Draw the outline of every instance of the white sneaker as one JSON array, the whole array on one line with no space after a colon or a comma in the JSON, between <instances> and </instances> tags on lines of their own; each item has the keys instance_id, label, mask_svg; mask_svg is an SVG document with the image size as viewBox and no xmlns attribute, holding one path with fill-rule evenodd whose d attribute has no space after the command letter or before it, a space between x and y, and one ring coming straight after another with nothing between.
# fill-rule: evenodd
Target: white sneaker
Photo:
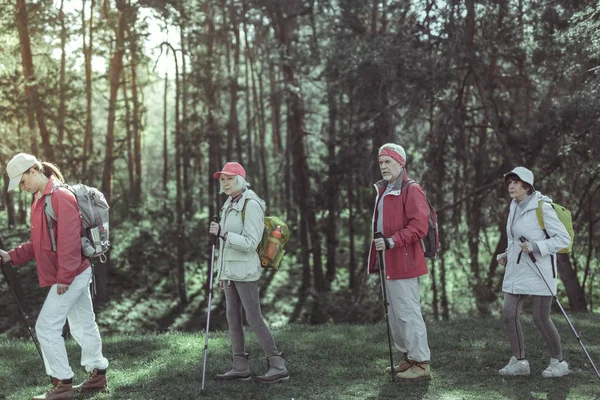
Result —
<instances>
[{"instance_id":1,"label":"white sneaker","mask_svg":"<svg viewBox=\"0 0 600 400\"><path fill-rule=\"evenodd\" d=\"M506 376L514 376L529 375L530 371L529 362L526 360L517 360L515 356L512 356L507 365L503 368L498 371L499 375Z\"/></svg>"},{"instance_id":2,"label":"white sneaker","mask_svg":"<svg viewBox=\"0 0 600 400\"><path fill-rule=\"evenodd\" d=\"M548 366L542 373L542 377L546 378L559 377L566 375L572 372L571 371L568 366L567 362L563 360L559 362L559 359L551 358Z\"/></svg>"}]
</instances>

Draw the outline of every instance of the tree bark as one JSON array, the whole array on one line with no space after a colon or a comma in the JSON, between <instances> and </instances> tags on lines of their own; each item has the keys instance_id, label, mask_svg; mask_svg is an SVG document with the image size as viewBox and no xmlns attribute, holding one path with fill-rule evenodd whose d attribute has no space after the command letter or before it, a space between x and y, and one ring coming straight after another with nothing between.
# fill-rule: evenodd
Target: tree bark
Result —
<instances>
[{"instance_id":1,"label":"tree bark","mask_svg":"<svg viewBox=\"0 0 600 400\"><path fill-rule=\"evenodd\" d=\"M258 35L255 39L255 44L253 48L247 48L247 52L248 62L250 67L251 87L253 103L252 103L254 131L258 132L258 165L260 165L260 170L259 174L262 182L262 194L265 198L269 198L266 159L267 158L266 149L264 110L262 106L262 94L259 99L258 85L256 81L261 79L260 75L256 70L255 64L256 60L254 56L254 50L259 48L260 44L260 38Z\"/></svg>"},{"instance_id":2,"label":"tree bark","mask_svg":"<svg viewBox=\"0 0 600 400\"><path fill-rule=\"evenodd\" d=\"M86 95L86 112L85 131L83 145L82 176L82 179L87 180L88 157L93 154L92 111L92 72L91 63L93 44L93 17L95 4L95 0L91 0L90 6L89 35L88 43L86 45L86 25L85 10L86 0L82 0L82 33L84 60Z\"/></svg>"},{"instance_id":3,"label":"tree bark","mask_svg":"<svg viewBox=\"0 0 600 400\"><path fill-rule=\"evenodd\" d=\"M142 137L142 123L143 117L141 111L140 101L138 92L137 65L138 61L137 56L138 49L137 38L133 33L131 29L128 29L129 52L130 60L131 88L131 99L133 106L133 113L131 121L131 126L133 143L132 156L133 174L132 199L133 207L137 208L140 204L142 193L142 153L141 149Z\"/></svg>"},{"instance_id":4,"label":"tree bark","mask_svg":"<svg viewBox=\"0 0 600 400\"><path fill-rule=\"evenodd\" d=\"M175 50L170 43L162 43L170 48L174 56L175 68L175 153L174 160L176 179L176 213L175 217L177 241L176 246L176 274L177 288L180 304L185 305L188 301L185 283L185 233L183 209L182 167L182 145L180 108L181 90L181 86L178 61Z\"/></svg>"},{"instance_id":5,"label":"tree bark","mask_svg":"<svg viewBox=\"0 0 600 400\"><path fill-rule=\"evenodd\" d=\"M190 188L191 163L190 134L188 115L188 97L187 70L187 60L186 39L187 17L185 6L185 2L181 2L179 9L180 15L180 35L181 57L181 132L182 148L181 146L182 168L182 190L184 191L183 208L185 215L189 216L192 211L192 192Z\"/></svg>"},{"instance_id":6,"label":"tree bark","mask_svg":"<svg viewBox=\"0 0 600 400\"><path fill-rule=\"evenodd\" d=\"M249 35L249 31L247 25L247 20L248 6L246 2L242 2L243 6L243 25L245 49L245 55L244 59L245 67L245 99L246 121L246 134L247 141L246 145L247 153L247 163L246 168L252 170L254 163L253 138L252 113L251 107L250 90L251 86L250 69L251 62L250 59L250 49L248 37Z\"/></svg>"},{"instance_id":7,"label":"tree bark","mask_svg":"<svg viewBox=\"0 0 600 400\"><path fill-rule=\"evenodd\" d=\"M19 37L22 65L25 84L25 94L28 104L31 109L30 116L35 117L41 138L45 158L50 161L54 160L53 149L50 140L50 134L46 126L41 100L38 93L38 85L33 62L29 32L27 8L25 0L16 0L16 10L15 14ZM29 128L34 128L31 124ZM32 143L36 143L35 139Z\"/></svg>"},{"instance_id":8,"label":"tree bark","mask_svg":"<svg viewBox=\"0 0 600 400\"><path fill-rule=\"evenodd\" d=\"M120 79L123 69L123 57L125 49L126 13L127 4L125 0L117 0L118 20L117 26L112 25L115 33L116 42L111 59L109 70L110 96L109 94L107 131L105 149L105 155L102 182L102 190L109 205L112 198L112 182L114 155L113 155L115 139L115 125L116 119L118 90L120 85ZM105 15L109 19L109 15Z\"/></svg>"},{"instance_id":9,"label":"tree bark","mask_svg":"<svg viewBox=\"0 0 600 400\"><path fill-rule=\"evenodd\" d=\"M64 0L61 0L59 11L59 18L61 29L60 37L61 45L61 53L59 79L59 93L60 91L59 106L57 120L58 136L57 140L58 148L62 149L64 138L65 125L66 95L65 81L66 69L66 49L65 49L67 37L67 31L65 23L64 6Z\"/></svg>"},{"instance_id":10,"label":"tree bark","mask_svg":"<svg viewBox=\"0 0 600 400\"><path fill-rule=\"evenodd\" d=\"M579 282L577 275L573 269L568 254L561 254L557 253L556 262L559 276L563 283L569 300L571 311L576 312L587 312L587 303L583 289Z\"/></svg>"},{"instance_id":11,"label":"tree bark","mask_svg":"<svg viewBox=\"0 0 600 400\"><path fill-rule=\"evenodd\" d=\"M338 246L337 224L338 218L338 200L339 194L338 189L340 181L336 153L338 108L337 103L337 95L335 87L335 82L337 78L337 69L330 64L327 83L328 117L329 121L327 142L328 166L328 182L325 189L328 213L326 230L327 244L326 280L327 290L331 290L331 285L336 276L336 257Z\"/></svg>"},{"instance_id":12,"label":"tree bark","mask_svg":"<svg viewBox=\"0 0 600 400\"><path fill-rule=\"evenodd\" d=\"M311 323L325 323L327 319L323 302L327 291L322 266L322 257L320 235L316 218L315 205L308 175L309 171L304 144L304 111L299 83L295 76L292 60L292 43L290 38L295 29L298 14L297 9L303 3L290 1L281 5L265 4L270 16L276 36L285 53L285 63L282 59L283 74L286 85L286 102L288 110L287 117L288 134L293 148L291 152L292 158L293 190L300 213L301 226L305 226L310 239L310 248L302 248L304 254L312 254L312 272L314 292L314 298L311 316ZM284 15L283 8L291 9L290 15ZM308 247L308 240L304 243ZM303 233L301 228L301 237Z\"/></svg>"},{"instance_id":13,"label":"tree bark","mask_svg":"<svg viewBox=\"0 0 600 400\"><path fill-rule=\"evenodd\" d=\"M168 111L168 72L165 72L164 84L163 105L163 164L162 187L166 198L167 193L168 173ZM166 55L168 58L168 49Z\"/></svg>"},{"instance_id":14,"label":"tree bark","mask_svg":"<svg viewBox=\"0 0 600 400\"><path fill-rule=\"evenodd\" d=\"M135 190L135 179L134 164L135 162L133 152L133 143L132 124L136 123L132 119L130 108L130 101L127 92L127 77L126 70L123 70L123 83L122 85L123 101L125 112L125 125L126 137L127 159L127 164L129 183L128 188L129 186L130 192ZM135 195L127 197L135 199ZM133 204L136 204L134 200Z\"/></svg>"}]
</instances>

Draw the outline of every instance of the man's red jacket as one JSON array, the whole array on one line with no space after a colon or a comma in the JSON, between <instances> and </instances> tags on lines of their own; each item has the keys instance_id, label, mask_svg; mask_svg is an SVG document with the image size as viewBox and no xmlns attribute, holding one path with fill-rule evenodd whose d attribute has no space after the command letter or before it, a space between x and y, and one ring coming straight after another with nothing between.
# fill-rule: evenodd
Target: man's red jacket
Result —
<instances>
[{"instance_id":1,"label":"man's red jacket","mask_svg":"<svg viewBox=\"0 0 600 400\"><path fill-rule=\"evenodd\" d=\"M383 235L387 238L392 238L394 242L394 247L384 251L384 262L386 279L404 279L416 277L427 274L428 270L424 254L424 248L420 240L427 235L430 209L422 187L414 181L407 187L408 176L404 173L404 177L397 180L393 189L382 200L382 196L387 186L388 182L384 180L378 182L374 185L377 192L372 222L373 234L375 233L378 214L378 202L383 200ZM379 272L376 265L377 253L373 241L369 253L369 273Z\"/></svg>"}]
</instances>

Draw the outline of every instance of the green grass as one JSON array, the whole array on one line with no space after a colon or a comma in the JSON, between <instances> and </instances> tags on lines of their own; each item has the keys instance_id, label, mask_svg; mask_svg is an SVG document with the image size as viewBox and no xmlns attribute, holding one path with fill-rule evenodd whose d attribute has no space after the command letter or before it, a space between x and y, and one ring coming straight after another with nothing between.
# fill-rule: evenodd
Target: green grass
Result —
<instances>
[{"instance_id":1,"label":"green grass","mask_svg":"<svg viewBox=\"0 0 600 400\"><path fill-rule=\"evenodd\" d=\"M530 377L502 378L496 372L505 364L510 356L509 346L504 334L502 320L465 318L451 322L428 323L431 352L432 379L428 382L392 383L389 374L382 372L389 363L385 325L334 325L316 326L292 325L273 331L278 345L286 353L291 379L286 383L267 386L251 382L216 382L212 377L229 369L229 342L225 332L212 332L210 336L205 399L426 399L444 400L465 399L600 399L600 380L595 374L569 327L559 314L554 319L561 334L565 355L574 372L569 376L558 379L543 379L540 374L547 364L546 349L530 319L524 318L527 351L532 371ZM176 333L144 336L122 335L104 337L104 352L111 363L108 376L110 392L80 398L107 399L200 399L204 336L201 332L196 335ZM41 361L31 341L10 339L0 336L0 399L27 399L48 389L48 379L44 374ZM571 316L596 364L600 363L600 317L591 315ZM247 349L251 354L250 364L254 375L262 374L267 368L253 333L247 332ZM77 383L87 375L78 365L79 349L75 341L69 340L67 346Z\"/></svg>"}]
</instances>

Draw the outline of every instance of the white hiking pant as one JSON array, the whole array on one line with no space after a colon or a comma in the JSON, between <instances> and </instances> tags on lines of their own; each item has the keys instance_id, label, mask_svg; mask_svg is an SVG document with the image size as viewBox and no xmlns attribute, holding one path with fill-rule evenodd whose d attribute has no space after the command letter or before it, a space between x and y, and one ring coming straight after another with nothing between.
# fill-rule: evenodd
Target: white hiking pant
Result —
<instances>
[{"instance_id":1,"label":"white hiking pant","mask_svg":"<svg viewBox=\"0 0 600 400\"><path fill-rule=\"evenodd\" d=\"M49 376L62 380L71 379L74 375L68 361L64 340L61 335L63 327L68 317L71 334L81 347L81 364L90 373L94 368L103 369L108 368L108 360L102 356L102 344L95 318L89 286L91 279L91 268L87 268L73 280L67 291L63 295L58 295L56 283L51 286L36 323L36 333L41 346L46 372Z\"/></svg>"},{"instance_id":2,"label":"white hiking pant","mask_svg":"<svg viewBox=\"0 0 600 400\"><path fill-rule=\"evenodd\" d=\"M430 350L428 344L426 327L422 315L420 301L420 279L416 276L415 278L392 280L385 280L386 284L388 301L388 312L391 331L394 344L399 351L407 354L408 359L420 362L430 360Z\"/></svg>"}]
</instances>

